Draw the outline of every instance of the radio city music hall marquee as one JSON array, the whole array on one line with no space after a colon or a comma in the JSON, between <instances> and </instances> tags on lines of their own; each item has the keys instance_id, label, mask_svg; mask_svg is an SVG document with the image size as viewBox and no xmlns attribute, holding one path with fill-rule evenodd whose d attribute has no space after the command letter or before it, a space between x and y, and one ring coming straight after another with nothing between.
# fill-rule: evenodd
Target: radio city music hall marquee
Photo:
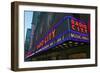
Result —
<instances>
[{"instance_id":1,"label":"radio city music hall marquee","mask_svg":"<svg viewBox=\"0 0 100 73\"><path fill-rule=\"evenodd\" d=\"M88 25L84 22L82 22L82 21L70 16L67 16L63 18L58 24L54 25L54 26L51 30L42 40L42 41L39 42L39 44L37 44L36 48L39 49L43 50L42 49L50 48L59 44L65 41L70 40L76 41L89 42L88 27ZM61 28L63 27L63 28L61 31L60 28Z\"/></svg>"},{"instance_id":2,"label":"radio city music hall marquee","mask_svg":"<svg viewBox=\"0 0 100 73\"><path fill-rule=\"evenodd\" d=\"M45 50L49 49L58 45L66 41L72 40L73 41L85 42L89 42L89 35L88 28L88 24L87 24L84 22L71 16L65 16L65 17L51 28L48 32L44 38L43 37L41 41L37 43L36 48L36 52L35 50L34 54L42 51Z\"/></svg>"}]
</instances>

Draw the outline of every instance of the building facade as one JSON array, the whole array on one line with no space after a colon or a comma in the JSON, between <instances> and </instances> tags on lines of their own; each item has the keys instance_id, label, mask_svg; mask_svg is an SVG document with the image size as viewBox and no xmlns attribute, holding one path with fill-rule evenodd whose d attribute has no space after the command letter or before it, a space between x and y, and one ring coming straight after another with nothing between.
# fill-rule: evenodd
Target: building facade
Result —
<instances>
[{"instance_id":1,"label":"building facade","mask_svg":"<svg viewBox=\"0 0 100 73\"><path fill-rule=\"evenodd\" d=\"M90 15L86 14L80 14L64 13L47 12L33 12L32 29L32 35L34 32L34 34L31 39L31 45L30 45L32 52L32 54L26 58L29 61L33 61L38 60L36 61L43 60L51 60L68 59L72 59L76 58L74 59L83 58L89 58L90 56L90 45L89 41L90 37L90 32L88 32L89 24L90 19L89 18ZM69 39L65 41L62 41L65 37ZM66 33L68 32L63 33L65 32L63 31L67 31L66 30L71 32ZM81 39L78 39L81 37L80 35L82 35ZM82 38L84 40L81 40ZM47 46L48 44L49 46L49 47ZM74 21L71 20L73 19ZM61 43L56 43L59 42ZM44 49L43 51L41 50ZM81 19L81 23L80 21ZM84 24L85 22L85 26ZM80 37L78 38L76 37ZM56 37L58 38L55 38ZM56 40L53 40L54 39ZM50 42L52 43L49 43ZM52 45L54 46L51 46Z\"/></svg>"}]
</instances>

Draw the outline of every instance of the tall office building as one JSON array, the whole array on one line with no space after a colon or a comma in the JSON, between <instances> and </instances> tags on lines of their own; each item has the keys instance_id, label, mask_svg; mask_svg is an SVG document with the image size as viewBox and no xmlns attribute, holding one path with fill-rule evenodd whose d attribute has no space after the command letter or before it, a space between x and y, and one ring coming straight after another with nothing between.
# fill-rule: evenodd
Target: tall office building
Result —
<instances>
[{"instance_id":1,"label":"tall office building","mask_svg":"<svg viewBox=\"0 0 100 73\"><path fill-rule=\"evenodd\" d=\"M32 29L31 36L30 47L30 51L35 49L33 49L34 47L34 45L35 43L33 39L35 34L35 31L37 27L39 19L40 13L41 12L33 12L32 23L31 27Z\"/></svg>"},{"instance_id":2,"label":"tall office building","mask_svg":"<svg viewBox=\"0 0 100 73\"><path fill-rule=\"evenodd\" d=\"M25 41L24 48L25 46L25 54L27 54L28 50L29 52L30 44L31 33L31 29L27 29Z\"/></svg>"}]
</instances>

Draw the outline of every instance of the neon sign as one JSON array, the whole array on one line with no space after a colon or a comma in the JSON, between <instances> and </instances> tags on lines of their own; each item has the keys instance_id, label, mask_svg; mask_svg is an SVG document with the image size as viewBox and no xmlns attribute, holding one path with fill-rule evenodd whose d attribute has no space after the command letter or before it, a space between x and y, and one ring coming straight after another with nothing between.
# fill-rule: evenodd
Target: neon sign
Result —
<instances>
[{"instance_id":1,"label":"neon sign","mask_svg":"<svg viewBox=\"0 0 100 73\"><path fill-rule=\"evenodd\" d=\"M37 46L36 44L36 48L37 50L35 52L30 55L31 56L39 52L49 49L62 43L66 41L72 40L73 41L89 42L88 27L88 25L84 22L82 22L82 21L75 18L71 16L65 16L63 19L53 26L51 30L49 30L51 31L47 33L45 37L44 35L44 39L43 37L42 40L38 42Z\"/></svg>"},{"instance_id":2,"label":"neon sign","mask_svg":"<svg viewBox=\"0 0 100 73\"><path fill-rule=\"evenodd\" d=\"M40 48L45 45L48 41L53 39L55 36L56 29L55 31L55 29L49 33L37 46L36 48L38 48L36 49Z\"/></svg>"},{"instance_id":3,"label":"neon sign","mask_svg":"<svg viewBox=\"0 0 100 73\"><path fill-rule=\"evenodd\" d=\"M72 18L71 21L71 26L72 30L73 30L83 33L87 33L88 32L88 28L87 30L88 26L86 24Z\"/></svg>"},{"instance_id":4,"label":"neon sign","mask_svg":"<svg viewBox=\"0 0 100 73\"><path fill-rule=\"evenodd\" d=\"M37 44L36 48L38 49L43 48L44 45L46 49L47 48L51 46L50 44L48 47L46 45L51 43L53 44L52 45L59 43L56 41L59 41L57 40L63 36L63 40L67 38L67 39L70 38L69 40L85 41L87 41L89 40L88 33L87 35L88 31L87 27L88 29L88 27L85 22L81 22L81 21L74 18L75 17L68 16L67 17L63 17L65 18L59 22L61 23L56 24L56 28L55 25L52 30L50 30L52 31L48 33L44 38L45 39L43 39L38 43L40 44ZM68 28L68 26L71 26L71 28ZM70 37L69 37L65 35L70 35ZM66 34L63 32L68 32ZM56 43L52 43L53 41ZM65 24L62 23L66 22L65 23ZM70 22L70 24L67 23ZM62 41L61 39L60 41ZM61 28L63 29L60 29ZM64 37L65 36L67 37Z\"/></svg>"}]
</instances>

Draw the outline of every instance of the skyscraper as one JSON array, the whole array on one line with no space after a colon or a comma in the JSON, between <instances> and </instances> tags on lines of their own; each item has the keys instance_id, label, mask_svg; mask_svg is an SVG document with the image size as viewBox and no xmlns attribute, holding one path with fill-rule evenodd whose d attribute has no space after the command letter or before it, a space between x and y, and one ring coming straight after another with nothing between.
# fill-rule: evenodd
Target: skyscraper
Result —
<instances>
[{"instance_id":1,"label":"skyscraper","mask_svg":"<svg viewBox=\"0 0 100 73\"><path fill-rule=\"evenodd\" d=\"M25 54L27 54L28 50L29 52L30 44L31 33L31 29L27 29L26 37L25 42L25 46L24 44L25 50Z\"/></svg>"}]
</instances>

